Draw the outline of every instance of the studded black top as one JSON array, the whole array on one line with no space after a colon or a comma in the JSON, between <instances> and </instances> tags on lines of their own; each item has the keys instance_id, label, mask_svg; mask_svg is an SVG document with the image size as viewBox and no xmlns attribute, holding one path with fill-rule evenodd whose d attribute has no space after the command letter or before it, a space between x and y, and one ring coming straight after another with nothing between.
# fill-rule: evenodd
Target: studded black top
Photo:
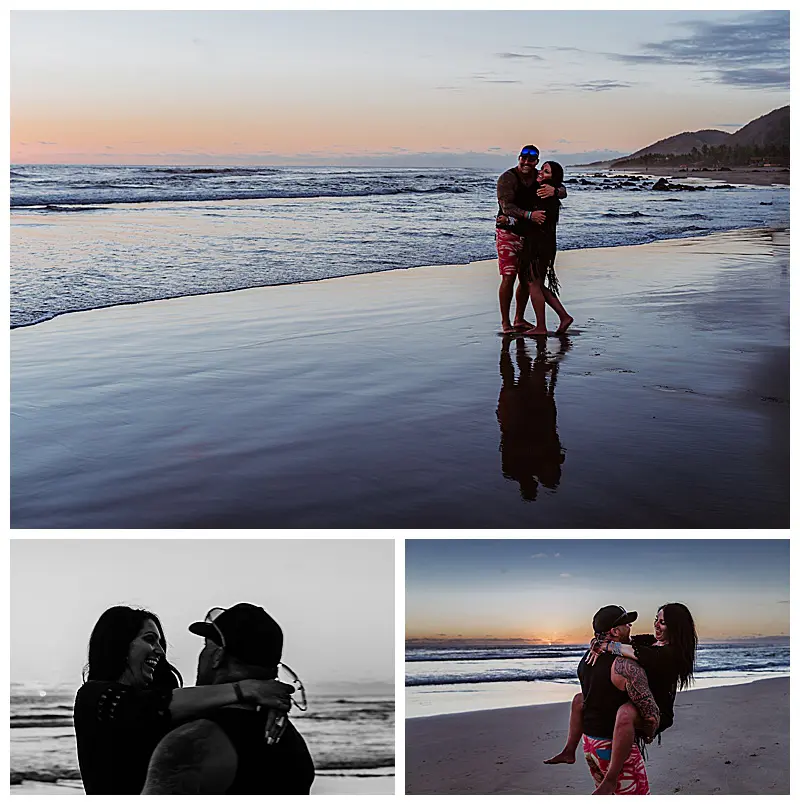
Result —
<instances>
[{"instance_id":1,"label":"studded black top","mask_svg":"<svg viewBox=\"0 0 800 805\"><path fill-rule=\"evenodd\" d=\"M172 727L169 707L172 696L172 690L139 690L117 682L91 681L84 684L77 692L74 710L74 718L79 766L86 794L139 794L144 786L149 759L156 745Z\"/></svg>"}]
</instances>

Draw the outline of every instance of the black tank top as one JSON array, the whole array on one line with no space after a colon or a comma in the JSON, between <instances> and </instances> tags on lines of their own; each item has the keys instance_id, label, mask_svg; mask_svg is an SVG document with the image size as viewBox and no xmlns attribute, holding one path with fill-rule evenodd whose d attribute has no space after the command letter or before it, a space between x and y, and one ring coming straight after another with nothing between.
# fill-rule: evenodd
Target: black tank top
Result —
<instances>
[{"instance_id":1,"label":"black tank top","mask_svg":"<svg viewBox=\"0 0 800 805\"><path fill-rule=\"evenodd\" d=\"M526 186L522 181L516 169L517 168L513 168L508 171L514 174L516 181L516 187L514 199L514 203L523 210L533 210L540 207L540 200L536 194L539 187L538 181L534 180L530 186ZM500 228L509 230L517 234L522 235L530 234L533 226L527 221L517 220L514 226L502 226ZM498 203L498 215L503 214L502 209Z\"/></svg>"},{"instance_id":2,"label":"black tank top","mask_svg":"<svg viewBox=\"0 0 800 805\"><path fill-rule=\"evenodd\" d=\"M603 652L593 666L586 663L584 655L578 667L578 674L584 699L583 712L583 730L585 735L598 738L612 738L618 708L629 700L627 693L614 685L611 680L611 669L616 656Z\"/></svg>"},{"instance_id":3,"label":"black tank top","mask_svg":"<svg viewBox=\"0 0 800 805\"><path fill-rule=\"evenodd\" d=\"M313 761L303 738L290 722L277 744L268 746L264 736L266 714L239 708L222 708L204 716L222 728L235 748L238 757L237 774L225 794L284 794L288 795L309 794L315 775Z\"/></svg>"}]
</instances>

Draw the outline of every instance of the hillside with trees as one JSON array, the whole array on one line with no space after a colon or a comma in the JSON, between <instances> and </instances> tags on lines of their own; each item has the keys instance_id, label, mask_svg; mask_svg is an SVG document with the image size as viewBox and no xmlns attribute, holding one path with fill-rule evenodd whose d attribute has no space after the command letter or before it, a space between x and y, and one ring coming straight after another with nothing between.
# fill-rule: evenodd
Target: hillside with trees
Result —
<instances>
[{"instance_id":1,"label":"hillside with trees","mask_svg":"<svg viewBox=\"0 0 800 805\"><path fill-rule=\"evenodd\" d=\"M612 168L664 167L685 168L694 170L742 167L789 167L789 106L787 105L750 122L733 134L712 130L683 133L657 142L629 156L614 160L608 165Z\"/></svg>"}]
</instances>

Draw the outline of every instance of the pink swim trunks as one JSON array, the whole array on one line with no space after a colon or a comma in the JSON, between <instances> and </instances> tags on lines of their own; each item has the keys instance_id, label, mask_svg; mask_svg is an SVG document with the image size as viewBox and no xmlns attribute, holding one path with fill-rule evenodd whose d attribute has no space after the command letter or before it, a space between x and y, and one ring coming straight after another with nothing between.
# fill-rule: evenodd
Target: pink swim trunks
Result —
<instances>
[{"instance_id":1,"label":"pink swim trunks","mask_svg":"<svg viewBox=\"0 0 800 805\"><path fill-rule=\"evenodd\" d=\"M650 791L645 765L638 747L634 744L618 778L614 795L649 795ZM604 738L595 738L583 735L583 749L586 760L593 778L598 785L602 782L610 762L612 741Z\"/></svg>"},{"instance_id":2,"label":"pink swim trunks","mask_svg":"<svg viewBox=\"0 0 800 805\"><path fill-rule=\"evenodd\" d=\"M496 243L498 255L498 265L501 276L517 276L519 269L519 259L524 243L524 238L511 231L497 228L496 231Z\"/></svg>"}]
</instances>

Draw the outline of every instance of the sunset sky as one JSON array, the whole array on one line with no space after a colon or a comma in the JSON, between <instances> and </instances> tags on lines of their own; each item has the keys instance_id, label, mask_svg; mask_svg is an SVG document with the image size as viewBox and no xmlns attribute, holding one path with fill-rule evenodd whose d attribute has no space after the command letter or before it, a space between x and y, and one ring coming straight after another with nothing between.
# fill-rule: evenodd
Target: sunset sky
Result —
<instances>
[{"instance_id":1,"label":"sunset sky","mask_svg":"<svg viewBox=\"0 0 800 805\"><path fill-rule=\"evenodd\" d=\"M625 154L682 131L715 128L729 132L789 102L789 12L581 11L501 12L479 11L261 11L91 12L19 11L11 13L11 159L12 163L377 164L494 164L530 141L552 156L582 155L586 160Z\"/></svg>"},{"instance_id":2,"label":"sunset sky","mask_svg":"<svg viewBox=\"0 0 800 805\"><path fill-rule=\"evenodd\" d=\"M210 608L248 602L262 606L278 621L284 632L284 659L310 688L339 690L356 682L394 684L394 540L155 539L109 539L57 540L16 539L11 541L11 681L79 682L91 631L103 610L122 603L147 609L159 615L168 640L168 656L192 685L203 640L188 632L188 624L203 619Z\"/></svg>"},{"instance_id":3,"label":"sunset sky","mask_svg":"<svg viewBox=\"0 0 800 805\"><path fill-rule=\"evenodd\" d=\"M660 605L676 601L686 604L693 613L701 640L789 635L789 540L635 540L406 540L406 638L520 638L550 642L586 642L591 636L591 617L601 607L612 603L640 613L633 632L652 632L652 620Z\"/></svg>"}]
</instances>

